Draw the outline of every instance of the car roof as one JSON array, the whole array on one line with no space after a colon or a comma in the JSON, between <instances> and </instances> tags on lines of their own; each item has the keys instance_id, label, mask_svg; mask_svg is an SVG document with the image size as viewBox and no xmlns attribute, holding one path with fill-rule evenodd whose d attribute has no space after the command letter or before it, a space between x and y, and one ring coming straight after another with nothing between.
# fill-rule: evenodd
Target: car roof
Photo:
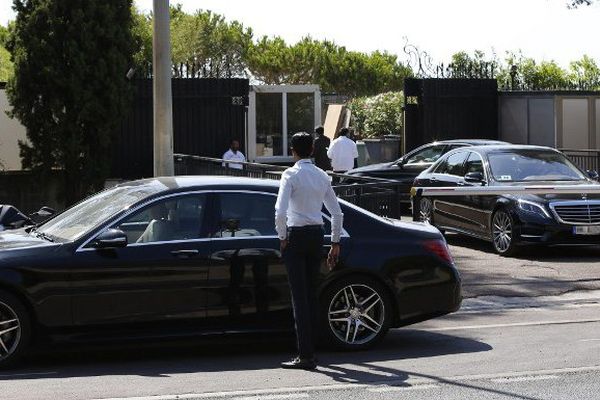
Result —
<instances>
[{"instance_id":1,"label":"car roof","mask_svg":"<svg viewBox=\"0 0 600 400\"><path fill-rule=\"evenodd\" d=\"M461 144L478 145L476 146L485 145L496 145L511 144L503 141L496 140L480 139L452 139L450 140L440 140L433 143L452 144Z\"/></svg>"},{"instance_id":2,"label":"car roof","mask_svg":"<svg viewBox=\"0 0 600 400\"><path fill-rule=\"evenodd\" d=\"M556 152L557 150L553 148L545 146L531 145L524 145L506 144L504 145L490 145L478 146L472 150L482 153L488 153L496 151L524 150L552 151Z\"/></svg>"},{"instance_id":3,"label":"car roof","mask_svg":"<svg viewBox=\"0 0 600 400\"><path fill-rule=\"evenodd\" d=\"M277 192L279 188L279 180L264 179L230 176L217 176L201 175L193 176L157 177L125 182L118 185L119 187L150 186L157 186L156 193L164 194L164 193L188 191L193 190L228 189L258 191Z\"/></svg>"}]
</instances>

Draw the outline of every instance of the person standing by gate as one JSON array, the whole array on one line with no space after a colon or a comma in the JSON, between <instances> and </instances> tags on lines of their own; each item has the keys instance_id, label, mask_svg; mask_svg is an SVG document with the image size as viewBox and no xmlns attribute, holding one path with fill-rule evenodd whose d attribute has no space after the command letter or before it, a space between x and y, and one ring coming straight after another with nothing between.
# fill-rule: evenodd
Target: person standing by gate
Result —
<instances>
[{"instance_id":1,"label":"person standing by gate","mask_svg":"<svg viewBox=\"0 0 600 400\"><path fill-rule=\"evenodd\" d=\"M330 158L332 162L333 172L338 173L344 173L353 168L354 166L354 161L358 156L357 146L355 142L348 137L349 129L347 128L341 128L338 134L338 138L333 141L327 152L328 157Z\"/></svg>"},{"instance_id":2,"label":"person standing by gate","mask_svg":"<svg viewBox=\"0 0 600 400\"><path fill-rule=\"evenodd\" d=\"M236 169L242 169L244 168L243 164L246 160L244 154L240 150L240 145L239 140L233 139L230 144L230 149L224 153L223 158L224 161L222 165L229 168Z\"/></svg>"},{"instance_id":3,"label":"person standing by gate","mask_svg":"<svg viewBox=\"0 0 600 400\"><path fill-rule=\"evenodd\" d=\"M331 215L331 240L332 244L327 261L329 268L335 267L340 251L340 239L343 219L343 215L327 174L315 166L310 159L313 149L313 139L308 133L302 132L293 135L291 143L295 164L283 172L275 208L275 222L277 233L281 242L281 251L287 269L292 298L298 347L298 356L292 360L281 364L282 368L311 370L317 368L314 356L314 342L318 325L318 301L316 292L321 263L324 240L322 209L324 204Z\"/></svg>"},{"instance_id":4,"label":"person standing by gate","mask_svg":"<svg viewBox=\"0 0 600 400\"><path fill-rule=\"evenodd\" d=\"M314 147L313 156L315 161L315 165L325 171L331 170L331 165L330 160L327 154L328 147L330 146L330 139L324 134L324 130L323 126L316 126L315 131L316 137L314 141Z\"/></svg>"}]
</instances>

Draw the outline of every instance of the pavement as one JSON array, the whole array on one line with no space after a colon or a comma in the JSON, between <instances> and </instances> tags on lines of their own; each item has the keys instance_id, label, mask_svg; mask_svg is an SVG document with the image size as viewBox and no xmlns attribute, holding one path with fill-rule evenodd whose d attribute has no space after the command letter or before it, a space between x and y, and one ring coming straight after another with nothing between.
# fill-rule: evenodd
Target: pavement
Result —
<instances>
[{"instance_id":1,"label":"pavement","mask_svg":"<svg viewBox=\"0 0 600 400\"><path fill-rule=\"evenodd\" d=\"M142 400L226 399L245 400L312 399L501 399L599 399L600 386L600 247L569 247L528 249L520 258L506 258L494 255L488 243L448 234L448 242L464 281L465 300L459 312L440 318L392 331L378 347L366 352L320 352L319 367L315 372L282 370L277 366L294 352L293 340L288 337L249 337L189 342L145 343L119 347L101 348L63 347L30 357L21 368L0 372L0 400L29 399L93 400L97 399Z\"/></svg>"}]
</instances>

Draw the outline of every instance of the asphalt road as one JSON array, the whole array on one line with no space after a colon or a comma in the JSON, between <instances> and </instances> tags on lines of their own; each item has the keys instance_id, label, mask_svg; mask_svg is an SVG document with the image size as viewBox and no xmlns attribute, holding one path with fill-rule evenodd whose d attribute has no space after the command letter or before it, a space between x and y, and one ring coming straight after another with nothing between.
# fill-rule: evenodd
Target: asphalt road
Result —
<instances>
[{"instance_id":1,"label":"asphalt road","mask_svg":"<svg viewBox=\"0 0 600 400\"><path fill-rule=\"evenodd\" d=\"M249 345L226 343L198 343L145 348L138 345L106 351L75 349L30 358L26 368L0 373L0 399L95 399L158 396L150 399L236 399L240 400L313 399L334 399L345 395L360 399L424 398L467 399L596 399L600 388L600 291L534 298L481 297L465 301L464 309L456 314L410 327L392 331L381 345L368 352L320 354L320 368L314 372L281 370L277 364L290 355L294 347L290 340L256 340Z\"/></svg>"}]
</instances>

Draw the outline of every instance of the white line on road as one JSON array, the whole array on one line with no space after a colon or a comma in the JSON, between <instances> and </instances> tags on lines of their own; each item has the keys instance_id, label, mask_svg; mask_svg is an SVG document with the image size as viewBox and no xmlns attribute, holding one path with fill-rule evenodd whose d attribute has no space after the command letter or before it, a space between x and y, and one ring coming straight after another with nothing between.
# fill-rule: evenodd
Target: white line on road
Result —
<instances>
[{"instance_id":1,"label":"white line on road","mask_svg":"<svg viewBox=\"0 0 600 400\"><path fill-rule=\"evenodd\" d=\"M383 386L372 388L366 389L370 392L380 393L393 392L413 391L416 390L426 390L433 389L439 386L435 384L419 384L421 385L405 386Z\"/></svg>"},{"instance_id":2,"label":"white line on road","mask_svg":"<svg viewBox=\"0 0 600 400\"><path fill-rule=\"evenodd\" d=\"M507 378L501 378L491 379L492 382L500 383L519 382L533 381L542 380L558 379L559 377L556 375L535 375L533 376L527 376Z\"/></svg>"},{"instance_id":3,"label":"white line on road","mask_svg":"<svg viewBox=\"0 0 600 400\"><path fill-rule=\"evenodd\" d=\"M304 393L293 393L289 394L264 395L240 397L236 397L232 400L282 400L289 399L308 398L310 394Z\"/></svg>"},{"instance_id":4,"label":"white line on road","mask_svg":"<svg viewBox=\"0 0 600 400\"><path fill-rule=\"evenodd\" d=\"M600 338L596 339L584 339L578 340L581 342L587 342L596 341L600 341Z\"/></svg>"},{"instance_id":5,"label":"white line on road","mask_svg":"<svg viewBox=\"0 0 600 400\"><path fill-rule=\"evenodd\" d=\"M445 331L462 330L483 329L527 326L550 325L573 324L600 322L600 319L579 319L577 320L565 320L547 321L525 322L498 324L473 325L459 326L448 327L438 328L428 328L424 330L431 331Z\"/></svg>"}]
</instances>

